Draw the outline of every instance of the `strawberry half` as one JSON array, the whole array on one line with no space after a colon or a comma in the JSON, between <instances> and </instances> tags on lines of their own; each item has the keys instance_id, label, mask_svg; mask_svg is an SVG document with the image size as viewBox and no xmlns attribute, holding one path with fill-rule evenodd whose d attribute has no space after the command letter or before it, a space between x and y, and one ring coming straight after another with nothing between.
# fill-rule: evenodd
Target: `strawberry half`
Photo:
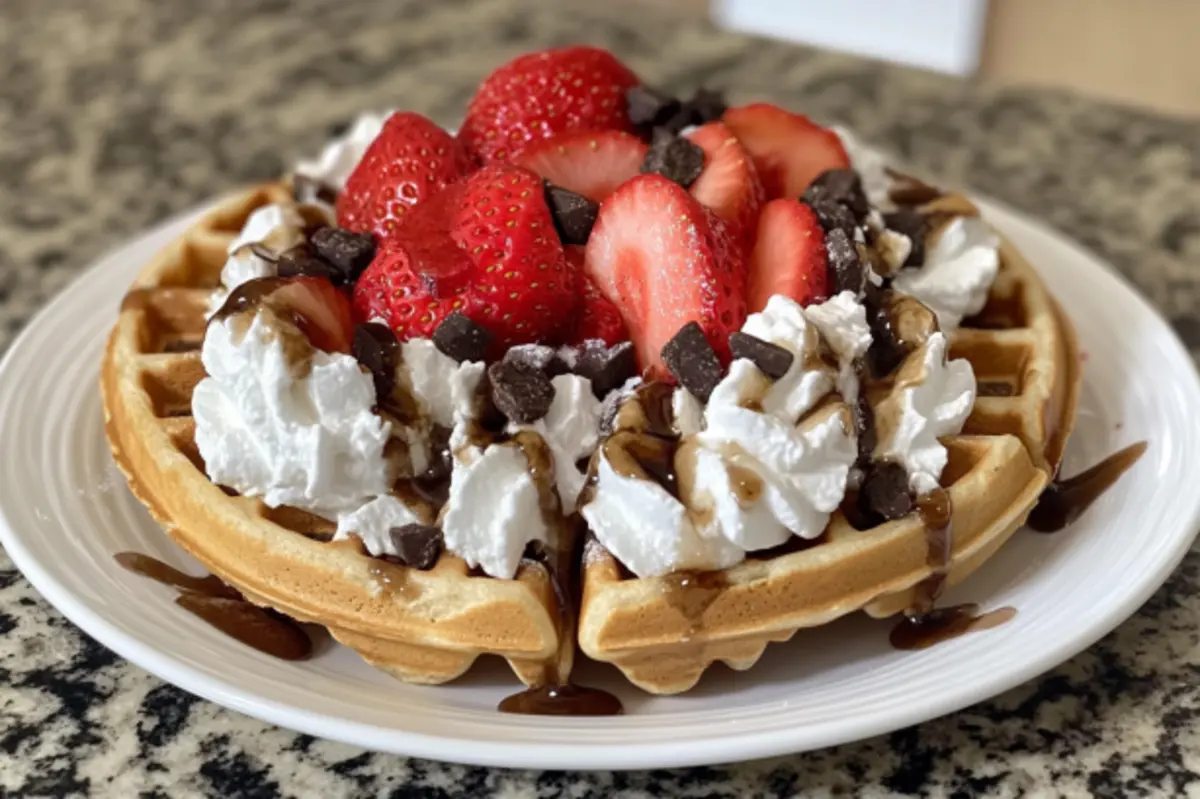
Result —
<instances>
[{"instance_id":1,"label":"strawberry half","mask_svg":"<svg viewBox=\"0 0 1200 799\"><path fill-rule=\"evenodd\" d=\"M493 353L500 353L513 344L554 341L573 320L576 302L576 275L567 265L544 198L541 179L526 170L500 165L475 172L411 213L410 219L381 248L354 288L354 306L360 320L383 319L401 340L428 336L452 310L460 310L493 333Z\"/></svg>"},{"instance_id":2,"label":"strawberry half","mask_svg":"<svg viewBox=\"0 0 1200 799\"><path fill-rule=\"evenodd\" d=\"M579 301L576 324L571 334L566 337L565 343L569 345L580 345L589 340L602 340L608 347L627 340L629 337L619 309L603 295L592 279L583 272L585 248L580 246L564 246L568 266L578 272Z\"/></svg>"},{"instance_id":3,"label":"strawberry half","mask_svg":"<svg viewBox=\"0 0 1200 799\"><path fill-rule=\"evenodd\" d=\"M478 163L512 160L531 142L569 131L602 130L612 129L633 132L626 108L625 91L640 83L638 77L607 51L593 47L572 46L523 55L497 69L482 82L471 101L458 140Z\"/></svg>"},{"instance_id":4,"label":"strawberry half","mask_svg":"<svg viewBox=\"0 0 1200 799\"><path fill-rule=\"evenodd\" d=\"M584 269L601 293L617 306L637 351L641 367L655 379L671 379L660 355L663 347L688 321L698 322L718 354L728 360L728 334L740 328L745 316L745 271L739 249L718 217L707 211L682 187L661 175L649 174L637 176L617 189L601 207L586 250Z\"/></svg>"},{"instance_id":5,"label":"strawberry half","mask_svg":"<svg viewBox=\"0 0 1200 799\"><path fill-rule=\"evenodd\" d=\"M691 194L724 221L748 253L753 243L759 209L765 201L765 194L752 159L728 127L719 121L705 124L686 136L705 152L705 166L699 177L690 187Z\"/></svg>"},{"instance_id":6,"label":"strawberry half","mask_svg":"<svg viewBox=\"0 0 1200 799\"><path fill-rule=\"evenodd\" d=\"M417 206L465 173L469 163L455 139L423 116L408 112L397 112L387 119L379 135L369 146L338 197L336 210L339 226L358 232L376 234L381 240L389 237L411 208Z\"/></svg>"},{"instance_id":7,"label":"strawberry half","mask_svg":"<svg viewBox=\"0 0 1200 799\"><path fill-rule=\"evenodd\" d=\"M232 291L217 314L218 317L259 307L269 308L285 319L291 320L315 348L328 352L349 353L352 344L354 328L353 310L349 298L325 277L270 277L247 281Z\"/></svg>"},{"instance_id":8,"label":"strawberry half","mask_svg":"<svg viewBox=\"0 0 1200 799\"><path fill-rule=\"evenodd\" d=\"M647 145L635 136L617 130L572 132L561 134L549 139L533 142L514 159L517 164L534 172L554 184L586 197L599 204L620 184L638 174L648 149Z\"/></svg>"},{"instance_id":9,"label":"strawberry half","mask_svg":"<svg viewBox=\"0 0 1200 799\"><path fill-rule=\"evenodd\" d=\"M763 207L759 217L756 243L749 260L749 272L747 286L747 310L752 313L763 310L772 295L779 294L789 297L803 306L824 300L828 292L827 259L823 230L813 210L807 204L784 196L769 202Z\"/></svg>"},{"instance_id":10,"label":"strawberry half","mask_svg":"<svg viewBox=\"0 0 1200 799\"><path fill-rule=\"evenodd\" d=\"M850 161L836 133L813 123L808 118L766 103L758 103L727 110L722 119L752 157L768 198L788 197L799 198L814 178L829 169L850 167Z\"/></svg>"}]
</instances>

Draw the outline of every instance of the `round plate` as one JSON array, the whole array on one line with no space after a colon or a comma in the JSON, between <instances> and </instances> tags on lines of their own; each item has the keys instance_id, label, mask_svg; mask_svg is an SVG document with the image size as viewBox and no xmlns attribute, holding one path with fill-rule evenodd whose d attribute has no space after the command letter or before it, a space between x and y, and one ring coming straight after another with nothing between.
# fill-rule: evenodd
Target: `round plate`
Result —
<instances>
[{"instance_id":1,"label":"round plate","mask_svg":"<svg viewBox=\"0 0 1200 799\"><path fill-rule=\"evenodd\" d=\"M945 598L1019 609L1010 623L917 652L894 652L887 643L888 624L857 615L770 647L758 666L744 673L714 667L692 693L663 699L642 694L606 665L586 663L576 671L580 682L607 688L622 696L628 715L602 719L525 717L496 713L496 702L519 686L501 662L482 660L462 682L442 687L407 686L369 667L347 649L330 644L308 663L283 663L243 646L172 604L173 591L121 569L111 557L122 549L148 553L187 569L196 566L165 537L127 490L104 441L97 377L103 342L124 291L143 262L182 231L192 218L176 218L99 262L41 313L13 346L0 371L0 537L14 562L44 596L82 629L123 656L170 682L223 705L302 732L390 752L484 765L541 768L608 769L681 766L734 761L823 747L893 730L962 708L1026 681L1079 652L1132 614L1166 578L1182 557L1196 532L1200 497L1193 485L1200 458L1200 383L1188 354L1156 312L1107 267L1060 236L992 203L982 203L986 214L1041 269L1075 324L1086 360L1078 424L1063 468L1069 474L1132 441L1150 440L1146 456L1072 528L1051 537L1022 531L975 576Z\"/></svg>"}]
</instances>

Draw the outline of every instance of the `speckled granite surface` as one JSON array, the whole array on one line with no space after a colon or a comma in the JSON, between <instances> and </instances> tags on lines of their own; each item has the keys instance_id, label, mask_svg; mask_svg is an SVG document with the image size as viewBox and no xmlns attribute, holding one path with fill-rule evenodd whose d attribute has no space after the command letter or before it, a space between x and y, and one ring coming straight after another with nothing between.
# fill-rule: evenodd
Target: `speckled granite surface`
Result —
<instances>
[{"instance_id":1,"label":"speckled granite surface","mask_svg":"<svg viewBox=\"0 0 1200 799\"><path fill-rule=\"evenodd\" d=\"M357 2L346 0L217 0L197 4L146 0L4 0L0 14L0 347L91 259L155 221L247 180L272 176L361 109L399 104L452 124L488 66L530 47L586 40L613 48L649 81L679 88L706 82L733 88L733 98L767 97L858 128L866 139L894 149L918 168L985 191L1043 218L1104 255L1153 299L1197 353L1200 346L1200 124L1169 121L1046 92L988 91L944 79L718 32L704 24L617 7L567 12L528 0ZM42 601L0 552L0 796L218 797L685 796L1200 796L1200 597L1200 556L1194 554L1141 612L1094 648L1051 673L984 705L892 735L813 754L723 768L624 774L559 775L466 768L367 753L270 727L168 687L85 637Z\"/></svg>"}]
</instances>

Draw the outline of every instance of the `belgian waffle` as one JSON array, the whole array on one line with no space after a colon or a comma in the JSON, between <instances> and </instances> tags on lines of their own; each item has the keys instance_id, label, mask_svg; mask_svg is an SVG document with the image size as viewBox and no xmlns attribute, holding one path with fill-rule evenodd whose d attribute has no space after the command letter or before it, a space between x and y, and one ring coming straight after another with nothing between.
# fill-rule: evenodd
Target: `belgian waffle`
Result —
<instances>
[{"instance_id":1,"label":"belgian waffle","mask_svg":"<svg viewBox=\"0 0 1200 799\"><path fill-rule=\"evenodd\" d=\"M190 414L192 390L205 375L199 352L211 295L218 284L228 248L254 209L266 204L292 202L292 190L285 182L260 186L222 201L142 270L127 296L107 344L101 377L107 434L116 460L134 493L178 544L252 601L302 621L319 624L373 665L411 683L442 683L463 674L480 654L495 654L506 658L521 680L530 685L546 683L548 668L565 680L574 652L573 636L565 634L551 573L542 563L525 560L513 581L474 575L463 560L446 552L429 571L418 571L370 557L356 537L332 542L332 523L294 508L268 508L258 499L232 495L208 480L194 439L195 423Z\"/></svg>"},{"instance_id":2,"label":"belgian waffle","mask_svg":"<svg viewBox=\"0 0 1200 799\"><path fill-rule=\"evenodd\" d=\"M919 512L869 529L856 530L841 512L834 515L824 535L808 548L767 558L754 557L723 571L640 579L630 576L600 544L590 541L583 567L583 596L578 633L581 648L590 658L613 663L635 684L652 693L669 694L689 690L709 666L720 660L736 670L747 670L759 659L768 643L790 639L798 629L820 625L857 610L882 618L919 605L931 581L955 584L973 572L1020 527L1056 468L1074 420L1079 381L1078 358L1073 329L1033 269L1010 243L1002 242L999 271L983 310L950 336L950 357L970 360L982 389L962 434L942 439L950 456L941 481L953 507L950 554L935 557L926 524Z\"/></svg>"}]
</instances>

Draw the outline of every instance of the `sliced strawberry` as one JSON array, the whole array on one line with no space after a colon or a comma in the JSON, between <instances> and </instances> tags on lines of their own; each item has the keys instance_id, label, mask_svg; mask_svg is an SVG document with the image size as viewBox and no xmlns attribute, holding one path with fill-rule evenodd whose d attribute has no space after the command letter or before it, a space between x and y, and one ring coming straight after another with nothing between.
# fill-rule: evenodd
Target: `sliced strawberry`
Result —
<instances>
[{"instance_id":1,"label":"sliced strawberry","mask_svg":"<svg viewBox=\"0 0 1200 799\"><path fill-rule=\"evenodd\" d=\"M634 131L626 109L625 92L641 81L608 51L588 46L571 46L524 55L498 68L481 83L471 101L459 135L459 140L474 159L481 163L513 159L531 142L569 131L606 130Z\"/></svg>"},{"instance_id":2,"label":"sliced strawberry","mask_svg":"<svg viewBox=\"0 0 1200 799\"><path fill-rule=\"evenodd\" d=\"M826 299L827 293L827 259L823 231L815 214L808 205L797 200L785 197L770 201L763 208L759 218L756 243L750 258L747 291L747 310L752 313L762 310L771 296L777 294L789 297L803 306Z\"/></svg>"},{"instance_id":3,"label":"sliced strawberry","mask_svg":"<svg viewBox=\"0 0 1200 799\"><path fill-rule=\"evenodd\" d=\"M563 133L549 139L533 142L514 158L515 163L532 171L553 183L597 202L601 202L620 184L638 174L648 149L646 144L632 135L616 130Z\"/></svg>"},{"instance_id":4,"label":"sliced strawberry","mask_svg":"<svg viewBox=\"0 0 1200 799\"><path fill-rule=\"evenodd\" d=\"M232 291L217 314L217 318L257 308L268 308L285 319L292 321L317 349L329 352L349 352L353 338L354 322L351 302L345 293L334 286L326 277L269 277L247 281Z\"/></svg>"},{"instance_id":5,"label":"sliced strawberry","mask_svg":"<svg viewBox=\"0 0 1200 799\"><path fill-rule=\"evenodd\" d=\"M719 354L728 359L728 335L740 327L745 317L745 272L740 253L721 220L702 207L685 189L664 177L646 173L626 182L603 203L587 246L584 269L601 293L617 306L638 354L640 364L653 378L669 378L661 357L661 349L688 321L698 322Z\"/></svg>"},{"instance_id":6,"label":"sliced strawberry","mask_svg":"<svg viewBox=\"0 0 1200 799\"><path fill-rule=\"evenodd\" d=\"M568 268L544 198L541 179L526 170L499 165L480 170L445 191L451 200L443 201L440 195L435 202L419 207L390 240L386 240L354 288L354 303L359 319L383 318L401 340L428 336L451 310L460 310L494 335L494 352L500 353L513 344L555 341L573 320L576 304L576 273Z\"/></svg>"},{"instance_id":7,"label":"sliced strawberry","mask_svg":"<svg viewBox=\"0 0 1200 799\"><path fill-rule=\"evenodd\" d=\"M705 166L699 177L690 187L691 194L724 221L748 253L752 245L759 209L765 200L765 193L757 174L753 161L729 128L718 120L706 124L688 134L688 138L705 152Z\"/></svg>"},{"instance_id":8,"label":"sliced strawberry","mask_svg":"<svg viewBox=\"0 0 1200 799\"><path fill-rule=\"evenodd\" d=\"M571 334L566 338L565 343L569 345L581 345L586 341L598 339L604 341L608 347L629 339L628 333L618 308L602 294L591 278L582 272L586 248L578 246L569 246L565 248L568 265L580 272L578 279L580 298L577 314L578 320Z\"/></svg>"},{"instance_id":9,"label":"sliced strawberry","mask_svg":"<svg viewBox=\"0 0 1200 799\"><path fill-rule=\"evenodd\" d=\"M465 173L469 163L456 140L432 122L417 113L397 112L386 121L379 136L369 146L338 197L337 212L339 226L358 232L369 232L386 239L411 208L419 204Z\"/></svg>"},{"instance_id":10,"label":"sliced strawberry","mask_svg":"<svg viewBox=\"0 0 1200 799\"><path fill-rule=\"evenodd\" d=\"M826 170L850 167L850 161L836 133L814 123L805 117L766 103L757 103L727 110L722 119L750 154L753 159L768 198L788 197L799 198L814 178Z\"/></svg>"}]
</instances>

